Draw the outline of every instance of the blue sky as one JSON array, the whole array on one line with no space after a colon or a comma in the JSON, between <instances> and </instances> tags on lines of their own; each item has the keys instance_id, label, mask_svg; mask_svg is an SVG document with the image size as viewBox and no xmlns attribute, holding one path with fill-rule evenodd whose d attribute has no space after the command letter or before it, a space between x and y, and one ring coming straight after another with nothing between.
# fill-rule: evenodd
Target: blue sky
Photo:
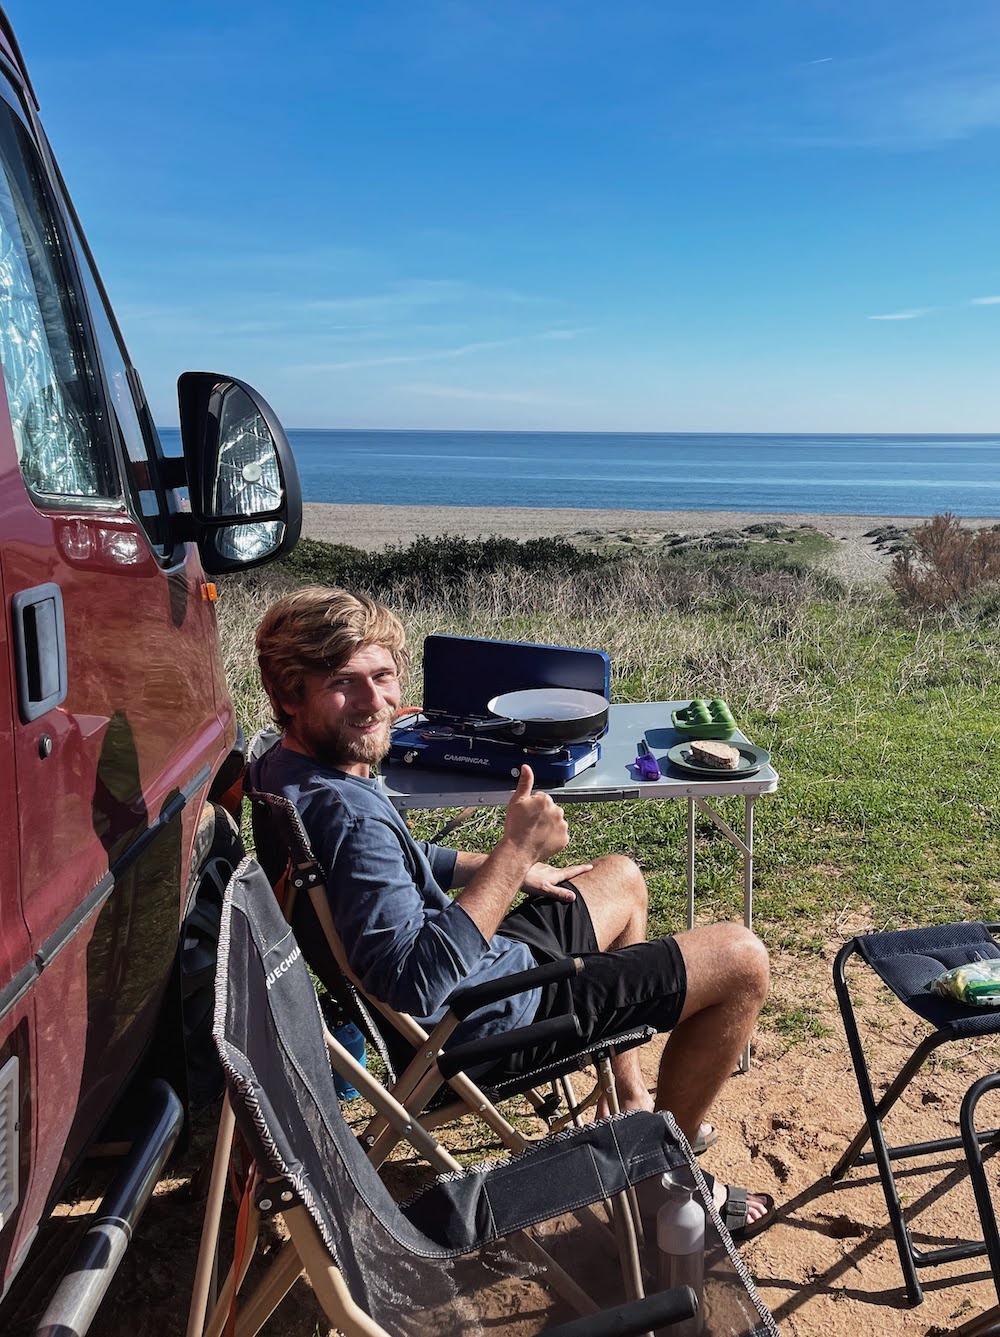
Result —
<instances>
[{"instance_id":1,"label":"blue sky","mask_svg":"<svg viewBox=\"0 0 1000 1337\"><path fill-rule=\"evenodd\" d=\"M176 422L174 380L187 367L230 372L258 386L288 426L715 431L995 431L1000 315L1000 8L991 0L691 0L311 0L82 5L64 0L7 0L47 126L160 424Z\"/></svg>"}]
</instances>

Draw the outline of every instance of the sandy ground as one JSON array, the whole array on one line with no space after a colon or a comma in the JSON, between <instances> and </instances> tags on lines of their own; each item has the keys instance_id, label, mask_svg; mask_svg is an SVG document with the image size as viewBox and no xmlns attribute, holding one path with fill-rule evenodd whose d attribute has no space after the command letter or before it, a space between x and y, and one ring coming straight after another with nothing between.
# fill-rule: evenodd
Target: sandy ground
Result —
<instances>
[{"instance_id":1,"label":"sandy ground","mask_svg":"<svg viewBox=\"0 0 1000 1337\"><path fill-rule=\"evenodd\" d=\"M303 533L310 538L376 550L393 543L407 543L419 536L456 535L471 538L495 535L521 539L558 535L590 544L619 540L650 548L675 535L698 535L718 530L745 530L748 526L766 524L794 527L808 525L835 538L841 549L829 559L829 570L850 582L868 582L883 577L892 557L888 545L877 545L868 533L891 526L909 530L923 522L919 517L828 515L723 511L647 511L379 505L305 504ZM962 522L973 529L996 524L996 518L966 519Z\"/></svg>"}]
</instances>

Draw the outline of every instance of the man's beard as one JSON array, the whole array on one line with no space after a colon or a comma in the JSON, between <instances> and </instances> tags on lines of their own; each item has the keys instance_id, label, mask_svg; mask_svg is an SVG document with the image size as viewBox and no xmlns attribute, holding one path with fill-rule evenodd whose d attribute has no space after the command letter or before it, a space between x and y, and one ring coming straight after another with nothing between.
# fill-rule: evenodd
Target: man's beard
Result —
<instances>
[{"instance_id":1,"label":"man's beard","mask_svg":"<svg viewBox=\"0 0 1000 1337\"><path fill-rule=\"evenodd\" d=\"M318 760L335 768L350 764L363 763L370 765L378 763L389 750L393 712L386 712L376 717L380 727L371 733L361 735L343 724L331 725L304 740L311 754ZM370 722L373 717L367 716L355 722L361 724Z\"/></svg>"}]
</instances>

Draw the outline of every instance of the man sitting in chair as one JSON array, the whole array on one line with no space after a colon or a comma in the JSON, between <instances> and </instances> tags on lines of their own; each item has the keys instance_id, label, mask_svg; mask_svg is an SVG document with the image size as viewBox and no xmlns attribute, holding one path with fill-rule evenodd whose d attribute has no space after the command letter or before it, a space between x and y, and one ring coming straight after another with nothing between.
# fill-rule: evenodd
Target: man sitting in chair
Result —
<instances>
[{"instance_id":1,"label":"man sitting in chair","mask_svg":"<svg viewBox=\"0 0 1000 1337\"><path fill-rule=\"evenodd\" d=\"M749 1039L768 987L768 956L758 937L741 925L720 923L647 942L647 891L642 873L630 858L614 855L562 868L549 863L570 841L565 815L547 793L534 791L532 770L524 765L505 814L503 835L489 854L459 852L415 840L370 771L387 754L406 659L404 630L392 611L371 600L329 587L308 587L282 598L265 613L256 640L262 680L283 738L250 767L254 788L283 795L296 806L326 877L332 917L354 973L368 994L430 1029L442 1018L453 991L568 956L584 956L587 968L571 980L517 994L473 1013L452 1036L456 1044L574 1011L587 1043L645 1024L669 1035L660 1064L655 1098L649 1094L635 1049L617 1055L613 1065L622 1109L669 1109L689 1140L698 1146L712 1131L701 1123ZM716 1184L715 1197L728 1226L737 1234L762 1227L774 1207L768 1196ZM560 1056L559 1046L507 1060L508 1076ZM510 908L521 892L529 893L516 910ZM310 939L299 933L308 958Z\"/></svg>"}]
</instances>

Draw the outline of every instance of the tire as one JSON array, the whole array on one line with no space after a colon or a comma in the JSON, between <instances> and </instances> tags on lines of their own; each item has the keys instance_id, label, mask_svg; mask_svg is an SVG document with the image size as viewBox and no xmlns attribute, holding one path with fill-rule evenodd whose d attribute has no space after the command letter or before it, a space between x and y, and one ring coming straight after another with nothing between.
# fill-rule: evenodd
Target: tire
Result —
<instances>
[{"instance_id":1,"label":"tire","mask_svg":"<svg viewBox=\"0 0 1000 1337\"><path fill-rule=\"evenodd\" d=\"M194 1109L205 1106L220 1095L223 1087L222 1073L212 1039L216 961L224 890L244 852L238 828L226 810L214 804L206 804L199 824L191 877L194 892L183 927L179 957L184 1038L189 1101Z\"/></svg>"}]
</instances>

